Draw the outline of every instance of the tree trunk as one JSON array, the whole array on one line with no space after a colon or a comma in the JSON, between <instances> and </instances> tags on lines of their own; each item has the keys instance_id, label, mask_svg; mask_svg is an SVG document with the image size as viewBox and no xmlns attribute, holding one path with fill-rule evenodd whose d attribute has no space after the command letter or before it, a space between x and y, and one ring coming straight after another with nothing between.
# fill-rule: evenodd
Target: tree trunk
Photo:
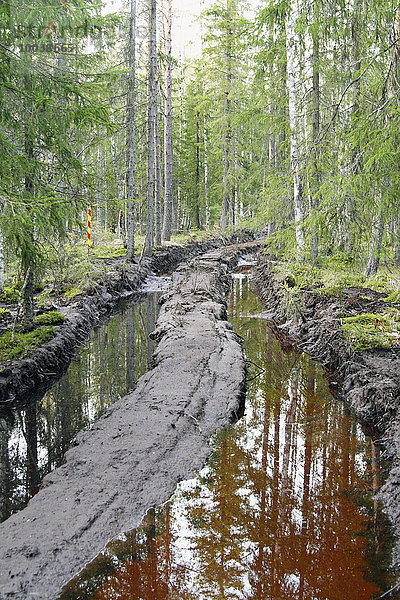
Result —
<instances>
[{"instance_id":1,"label":"tree trunk","mask_svg":"<svg viewBox=\"0 0 400 600\"><path fill-rule=\"evenodd\" d=\"M134 257L135 235L135 132L135 112L136 90L135 63L136 23L136 0L131 0L130 24L129 45L129 82L128 105L128 140L127 173L127 224L126 228L127 242L127 260L132 260ZM113 156L114 164L114 169L116 168L115 151Z\"/></svg>"},{"instance_id":2,"label":"tree trunk","mask_svg":"<svg viewBox=\"0 0 400 600\"><path fill-rule=\"evenodd\" d=\"M208 231L210 224L210 212L209 201L208 178L208 135L207 128L206 115L204 112L203 123L203 127L204 149L204 185L205 207L205 226Z\"/></svg>"},{"instance_id":3,"label":"tree trunk","mask_svg":"<svg viewBox=\"0 0 400 600\"><path fill-rule=\"evenodd\" d=\"M200 130L199 115L196 121L196 142L195 153L196 157L195 161L196 165L195 190L195 203L191 211L192 215L192 219L194 227L198 229L201 227L200 210L200 145Z\"/></svg>"},{"instance_id":4,"label":"tree trunk","mask_svg":"<svg viewBox=\"0 0 400 600\"><path fill-rule=\"evenodd\" d=\"M297 249L300 256L303 252L305 243L304 234L301 223L304 218L304 202L300 168L298 110L297 103L296 80L298 73L298 60L299 44L294 30L298 17L297 4L297 0L291 0L291 4L286 16L286 38L287 60L287 80L289 99L290 141L290 154L291 170L293 178L293 193Z\"/></svg>"},{"instance_id":5,"label":"tree trunk","mask_svg":"<svg viewBox=\"0 0 400 600\"><path fill-rule=\"evenodd\" d=\"M148 75L148 118L147 122L148 140L147 186L147 219L146 236L144 250L144 255L148 256L152 253L154 238L154 212L155 190L155 121L157 113L156 108L157 104L156 85L156 54L157 50L156 43L156 0L148 0L149 16L149 52Z\"/></svg>"},{"instance_id":6,"label":"tree trunk","mask_svg":"<svg viewBox=\"0 0 400 600\"><path fill-rule=\"evenodd\" d=\"M173 201L173 153L172 130L172 32L172 0L167 0L166 36L165 47L166 64L165 83L165 112L164 135L165 171L164 217L162 238L166 241L169 241L171 237L172 225Z\"/></svg>"},{"instance_id":7,"label":"tree trunk","mask_svg":"<svg viewBox=\"0 0 400 600\"><path fill-rule=\"evenodd\" d=\"M373 231L373 236L370 254L367 265L365 271L365 276L369 277L376 274L379 266L381 251L382 247L383 231L384 224L383 219L383 210L381 207L379 214L376 218ZM381 204L381 201L378 203Z\"/></svg>"},{"instance_id":8,"label":"tree trunk","mask_svg":"<svg viewBox=\"0 0 400 600\"><path fill-rule=\"evenodd\" d=\"M229 0L227 0L228 12L227 16L228 24L226 31L226 50L225 55L226 73L224 97L225 136L224 138L223 161L223 191L222 206L220 222L221 230L224 231L228 226L232 200L231 195L232 190L231 181L231 162L232 130L231 115L232 111L231 104L232 78L233 80L232 67L232 43L233 39L232 22L232 7Z\"/></svg>"},{"instance_id":9,"label":"tree trunk","mask_svg":"<svg viewBox=\"0 0 400 600\"><path fill-rule=\"evenodd\" d=\"M320 186L319 157L320 157L319 146L320 124L320 74L319 59L320 55L319 34L319 29L313 32L313 43L312 66L313 80L312 103L312 143L314 159L313 169L314 179L311 189L311 208L315 211L318 207L319 202L317 196ZM317 229L315 225L312 232L311 245L311 259L316 260L318 256L318 248L319 242ZM314 26L319 27L319 14L317 2L314 2Z\"/></svg>"},{"instance_id":10,"label":"tree trunk","mask_svg":"<svg viewBox=\"0 0 400 600\"><path fill-rule=\"evenodd\" d=\"M156 181L155 190L156 194L155 201L155 245L160 247L162 240L162 193L161 170L161 155L158 122L158 115L156 115L155 122L155 159ZM158 95L158 88L157 93Z\"/></svg>"},{"instance_id":11,"label":"tree trunk","mask_svg":"<svg viewBox=\"0 0 400 600\"><path fill-rule=\"evenodd\" d=\"M104 172L103 155L103 151L100 143L97 149L97 223L99 227L104 227L104 196L103 192Z\"/></svg>"},{"instance_id":12,"label":"tree trunk","mask_svg":"<svg viewBox=\"0 0 400 600\"><path fill-rule=\"evenodd\" d=\"M4 240L3 235L2 228L0 225L0 292L4 292L4 276L5 266L4 247Z\"/></svg>"}]
</instances>

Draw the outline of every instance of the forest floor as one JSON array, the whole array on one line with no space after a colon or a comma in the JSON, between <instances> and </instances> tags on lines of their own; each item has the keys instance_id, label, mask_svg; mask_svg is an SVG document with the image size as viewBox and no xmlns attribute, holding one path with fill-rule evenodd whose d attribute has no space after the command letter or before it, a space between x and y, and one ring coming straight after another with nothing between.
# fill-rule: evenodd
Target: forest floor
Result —
<instances>
[{"instance_id":1,"label":"forest floor","mask_svg":"<svg viewBox=\"0 0 400 600\"><path fill-rule=\"evenodd\" d=\"M271 257L264 255L260 258L255 275L256 290L268 310L261 315L274 323L278 332L299 348L309 353L327 369L332 389L351 409L367 434L371 436L381 450L382 459L387 459L388 468L379 495L396 532L400 531L400 336L398 328L400 317L399 292L378 291L363 285L352 285L326 286L321 275L312 282L304 280L304 271L307 267L282 265ZM397 540L394 556L394 568L400 568L400 541Z\"/></svg>"}]
</instances>

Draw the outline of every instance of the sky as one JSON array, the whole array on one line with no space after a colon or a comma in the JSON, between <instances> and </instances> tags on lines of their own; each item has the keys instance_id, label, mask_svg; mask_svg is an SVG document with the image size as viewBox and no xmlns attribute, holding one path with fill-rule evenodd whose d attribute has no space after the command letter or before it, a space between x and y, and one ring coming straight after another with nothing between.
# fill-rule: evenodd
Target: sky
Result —
<instances>
[{"instance_id":1,"label":"sky","mask_svg":"<svg viewBox=\"0 0 400 600\"><path fill-rule=\"evenodd\" d=\"M201 39L200 24L196 20L203 9L212 4L212 0L172 0L173 22L172 40L173 48L173 54L176 58L180 58L184 56L188 58L195 58L200 56L201 52ZM123 4L123 0L106 0L107 12L117 12ZM251 0L250 5L256 5L256 0ZM158 6L161 6L161 2L158 2ZM166 4L166 0L164 0L164 5Z\"/></svg>"}]
</instances>

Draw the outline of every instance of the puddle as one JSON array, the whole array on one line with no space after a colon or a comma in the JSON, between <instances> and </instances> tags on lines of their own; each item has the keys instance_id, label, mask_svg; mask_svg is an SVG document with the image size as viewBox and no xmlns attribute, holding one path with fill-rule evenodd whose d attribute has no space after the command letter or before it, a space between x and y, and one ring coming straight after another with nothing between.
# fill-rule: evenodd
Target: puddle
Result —
<instances>
[{"instance_id":1,"label":"puddle","mask_svg":"<svg viewBox=\"0 0 400 600\"><path fill-rule=\"evenodd\" d=\"M11 415L0 415L0 520L4 520L13 513L23 508L38 489L41 479L49 472L62 463L64 453L69 447L71 441L80 430L87 428L115 401L133 389L138 378L147 371L151 362L154 344L148 334L153 330L157 318L159 293L148 294L141 302L126 300L121 304L120 311L103 324L92 331L87 341L77 352L66 374L45 394L31 401L28 407L16 411ZM165 281L157 282L152 278L151 283L153 288L165 287Z\"/></svg>"},{"instance_id":2,"label":"puddle","mask_svg":"<svg viewBox=\"0 0 400 600\"><path fill-rule=\"evenodd\" d=\"M238 423L221 431L213 441L214 454L197 478L180 484L173 498L164 506L149 510L140 528L120 535L64 589L58 600L170 599L179 600L245 599L260 600L365 600L399 597L386 592L397 584L389 569L392 543L389 526L372 494L379 488L380 468L379 451L341 404L333 399L322 369L305 354L282 347L264 320L252 317L262 309L251 290L248 278L236 277L233 282L229 312L234 328L244 339L248 361L248 392L244 417Z\"/></svg>"}]
</instances>

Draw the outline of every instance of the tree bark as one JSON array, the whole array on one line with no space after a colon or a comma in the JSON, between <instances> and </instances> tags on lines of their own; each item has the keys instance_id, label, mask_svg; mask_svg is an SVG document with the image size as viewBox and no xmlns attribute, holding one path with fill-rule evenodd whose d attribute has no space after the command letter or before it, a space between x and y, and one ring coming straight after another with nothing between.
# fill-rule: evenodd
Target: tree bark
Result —
<instances>
[{"instance_id":1,"label":"tree bark","mask_svg":"<svg viewBox=\"0 0 400 600\"><path fill-rule=\"evenodd\" d=\"M303 191L300 168L299 143L299 131L298 118L297 95L296 86L299 66L298 61L299 44L295 32L295 27L298 17L297 0L291 0L291 4L286 16L286 38L287 60L287 81L289 100L290 142L290 154L291 170L293 178L293 196L296 234L297 250L300 255L303 253L305 244L304 233L301 223L304 218L304 204Z\"/></svg>"},{"instance_id":2,"label":"tree bark","mask_svg":"<svg viewBox=\"0 0 400 600\"><path fill-rule=\"evenodd\" d=\"M156 45L156 0L148 0L149 18L149 51L148 74L148 117L147 121L148 143L147 182L147 219L146 236L144 250L144 255L148 256L152 254L154 239L154 212L155 190L155 125L157 100L156 77L156 54L157 50Z\"/></svg>"},{"instance_id":3,"label":"tree bark","mask_svg":"<svg viewBox=\"0 0 400 600\"><path fill-rule=\"evenodd\" d=\"M318 207L318 201L317 196L320 186L319 157L320 157L319 146L320 124L320 72L319 61L320 53L319 30L313 32L313 43L312 66L313 80L312 103L312 110L313 120L312 125L313 169L314 180L311 189L311 209L315 211ZM317 228L314 225L311 238L311 259L317 260L319 250L318 248L319 244ZM319 27L319 12L317 2L314 2L314 26Z\"/></svg>"},{"instance_id":4,"label":"tree bark","mask_svg":"<svg viewBox=\"0 0 400 600\"><path fill-rule=\"evenodd\" d=\"M132 260L134 257L135 235L135 132L135 112L136 90L135 61L136 27L136 0L131 0L130 24L129 45L129 81L128 104L128 136L127 169L127 224L126 228L127 244L127 260ZM113 156L114 166L115 170L117 166L114 152ZM116 173L117 178L119 172L117 168Z\"/></svg>"},{"instance_id":5,"label":"tree bark","mask_svg":"<svg viewBox=\"0 0 400 600\"><path fill-rule=\"evenodd\" d=\"M158 116L156 113L155 124L155 167L156 173L155 196L155 242L156 246L160 246L162 241L162 193L161 170L161 156L158 121ZM157 83L157 96L158 94L158 81Z\"/></svg>"},{"instance_id":6,"label":"tree bark","mask_svg":"<svg viewBox=\"0 0 400 600\"><path fill-rule=\"evenodd\" d=\"M222 206L220 222L221 230L224 231L228 226L232 200L231 194L232 194L231 178L232 130L231 115L232 111L231 104L232 78L233 80L232 65L232 44L233 40L232 21L232 11L235 8L230 0L227 0L227 18L229 26L226 29L226 42L225 61L226 77L225 81L224 102L225 131L223 155L223 191Z\"/></svg>"},{"instance_id":7,"label":"tree bark","mask_svg":"<svg viewBox=\"0 0 400 600\"><path fill-rule=\"evenodd\" d=\"M203 120L203 127L204 149L204 185L205 207L205 226L207 230L210 225L210 213L209 200L208 177L208 136L207 127L206 114L204 111ZM204 88L203 91L204 94Z\"/></svg>"},{"instance_id":8,"label":"tree bark","mask_svg":"<svg viewBox=\"0 0 400 600\"><path fill-rule=\"evenodd\" d=\"M165 185L163 230L162 234L163 240L167 241L171 240L173 204L173 153L172 128L172 0L167 0L166 36L165 47L165 54L167 62L165 77L165 92L166 96L165 101L164 143L165 163Z\"/></svg>"},{"instance_id":9,"label":"tree bark","mask_svg":"<svg viewBox=\"0 0 400 600\"><path fill-rule=\"evenodd\" d=\"M383 218L383 211L382 206L378 215L376 216L373 231L373 236L370 254L367 265L365 271L365 276L369 277L376 274L379 266L382 244L384 223ZM381 206L381 201L379 203Z\"/></svg>"},{"instance_id":10,"label":"tree bark","mask_svg":"<svg viewBox=\"0 0 400 600\"><path fill-rule=\"evenodd\" d=\"M103 191L104 175L103 150L100 143L97 149L97 222L99 227L104 227L104 195ZM101 134L99 131L99 138Z\"/></svg>"}]
</instances>

